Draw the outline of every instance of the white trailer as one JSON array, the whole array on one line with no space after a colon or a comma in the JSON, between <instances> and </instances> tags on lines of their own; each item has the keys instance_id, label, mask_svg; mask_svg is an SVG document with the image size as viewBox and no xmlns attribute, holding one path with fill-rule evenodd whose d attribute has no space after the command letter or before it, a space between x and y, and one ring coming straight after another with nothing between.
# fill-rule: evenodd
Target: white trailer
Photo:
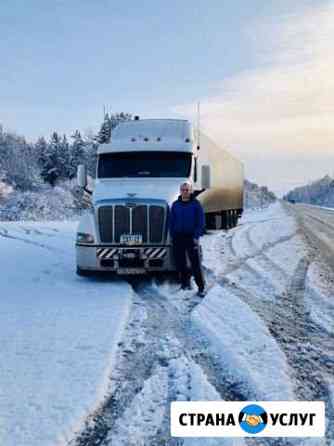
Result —
<instances>
[{"instance_id":1,"label":"white trailer","mask_svg":"<svg viewBox=\"0 0 334 446\"><path fill-rule=\"evenodd\" d=\"M194 138L190 123L185 120L169 119L137 119L119 124L113 131L111 143L99 145L98 152L96 178L90 207L81 218L78 228L76 246L77 271L81 276L98 271L113 271L119 274L140 274L152 271L175 271L168 228L169 207L179 194L179 185L191 178L194 185L195 194L202 204L206 215L206 226L211 229L227 228L235 225L243 207L243 167L241 163L201 133L200 148ZM78 183L82 188L87 188L87 174L84 166L78 166Z\"/></svg>"}]
</instances>

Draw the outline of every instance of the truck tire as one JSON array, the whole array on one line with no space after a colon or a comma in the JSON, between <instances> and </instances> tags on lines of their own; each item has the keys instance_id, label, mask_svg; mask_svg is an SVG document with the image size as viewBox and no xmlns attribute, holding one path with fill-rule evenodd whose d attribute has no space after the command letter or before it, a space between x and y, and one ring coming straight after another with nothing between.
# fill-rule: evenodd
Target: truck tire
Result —
<instances>
[{"instance_id":1,"label":"truck tire","mask_svg":"<svg viewBox=\"0 0 334 446\"><path fill-rule=\"evenodd\" d=\"M222 211L222 229L226 230L227 228L228 230L228 212L226 211Z\"/></svg>"},{"instance_id":2,"label":"truck tire","mask_svg":"<svg viewBox=\"0 0 334 446\"><path fill-rule=\"evenodd\" d=\"M89 277L93 275L93 271L83 269L78 266L77 266L76 270L76 274L81 277Z\"/></svg>"},{"instance_id":3,"label":"truck tire","mask_svg":"<svg viewBox=\"0 0 334 446\"><path fill-rule=\"evenodd\" d=\"M234 226L237 226L238 222L238 213L235 209L234 211Z\"/></svg>"},{"instance_id":4,"label":"truck tire","mask_svg":"<svg viewBox=\"0 0 334 446\"><path fill-rule=\"evenodd\" d=\"M211 229L216 229L216 227L215 214L211 213L207 213L209 214L205 214L205 223L206 229L213 230Z\"/></svg>"},{"instance_id":5,"label":"truck tire","mask_svg":"<svg viewBox=\"0 0 334 446\"><path fill-rule=\"evenodd\" d=\"M232 212L233 211L229 210L227 212L227 229L231 229L233 227L233 223Z\"/></svg>"},{"instance_id":6,"label":"truck tire","mask_svg":"<svg viewBox=\"0 0 334 446\"><path fill-rule=\"evenodd\" d=\"M237 225L237 216L235 210L231 210L230 213L230 227L233 228Z\"/></svg>"}]
</instances>

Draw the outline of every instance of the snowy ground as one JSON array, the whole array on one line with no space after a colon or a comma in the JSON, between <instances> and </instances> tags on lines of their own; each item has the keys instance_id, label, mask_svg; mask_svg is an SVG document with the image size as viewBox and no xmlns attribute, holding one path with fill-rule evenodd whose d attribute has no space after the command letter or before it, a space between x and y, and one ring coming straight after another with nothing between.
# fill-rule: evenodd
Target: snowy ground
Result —
<instances>
[{"instance_id":1,"label":"snowy ground","mask_svg":"<svg viewBox=\"0 0 334 446\"><path fill-rule=\"evenodd\" d=\"M334 310L330 267L323 264L310 247L292 211L277 203L266 209L246 212L238 226L231 231L214 231L203 237L204 259L209 290L205 299L198 298L193 291L179 291L175 283L146 280L133 281L131 287L127 282L75 278L73 271L73 224L0 224L0 239L5 297L0 304L2 354L4 367L0 369L0 438L5 445L36 446L54 444L61 438L70 446L97 445L191 445L332 446L334 442L333 410L334 400ZM326 439L301 440L265 439L171 439L169 431L169 402L175 400L290 400L325 400L328 422Z\"/></svg>"},{"instance_id":2,"label":"snowy ground","mask_svg":"<svg viewBox=\"0 0 334 446\"><path fill-rule=\"evenodd\" d=\"M54 223L43 224L29 223L0 223L1 298L0 305L0 338L1 350L0 385L0 444L8 446L42 446L54 445L59 438L65 437L95 403L103 397L113 363L115 346L119 340L131 305L133 292L127 283L90 282L77 278L74 272L74 224Z\"/></svg>"}]
</instances>

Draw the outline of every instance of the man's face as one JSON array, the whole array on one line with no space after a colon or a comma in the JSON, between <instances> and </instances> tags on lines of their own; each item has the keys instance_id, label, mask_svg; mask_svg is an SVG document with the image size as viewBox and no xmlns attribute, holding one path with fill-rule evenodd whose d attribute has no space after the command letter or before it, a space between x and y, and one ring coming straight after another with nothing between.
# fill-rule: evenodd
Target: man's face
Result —
<instances>
[{"instance_id":1,"label":"man's face","mask_svg":"<svg viewBox=\"0 0 334 446\"><path fill-rule=\"evenodd\" d=\"M186 184L182 184L184 185L181 185L180 190L181 196L183 200L189 200L192 190L190 186Z\"/></svg>"}]
</instances>

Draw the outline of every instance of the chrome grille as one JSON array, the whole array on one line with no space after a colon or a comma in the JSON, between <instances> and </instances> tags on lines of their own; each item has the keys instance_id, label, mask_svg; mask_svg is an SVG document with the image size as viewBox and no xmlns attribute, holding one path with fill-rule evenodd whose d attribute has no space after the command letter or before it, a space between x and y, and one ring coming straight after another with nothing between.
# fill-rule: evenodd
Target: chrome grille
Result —
<instances>
[{"instance_id":1,"label":"chrome grille","mask_svg":"<svg viewBox=\"0 0 334 446\"><path fill-rule=\"evenodd\" d=\"M127 207L122 205L116 205L115 208L115 242L118 243L120 242L120 238L121 234L126 234L130 233L130 208Z\"/></svg>"},{"instance_id":2,"label":"chrome grille","mask_svg":"<svg viewBox=\"0 0 334 446\"><path fill-rule=\"evenodd\" d=\"M161 243L163 235L164 213L164 208L160 206L152 205L149 210L150 232L150 241L153 243Z\"/></svg>"},{"instance_id":3,"label":"chrome grille","mask_svg":"<svg viewBox=\"0 0 334 446\"><path fill-rule=\"evenodd\" d=\"M153 204L132 204L131 205L119 204L102 206L98 208L98 220L101 242L104 243L120 243L120 238L121 234L142 234L143 243L147 243L158 244L163 243L166 230L166 206Z\"/></svg>"},{"instance_id":4,"label":"chrome grille","mask_svg":"<svg viewBox=\"0 0 334 446\"><path fill-rule=\"evenodd\" d=\"M98 217L100 232L100 236L101 240L105 243L112 243L113 241L113 207L111 206L103 206L98 209Z\"/></svg>"},{"instance_id":5,"label":"chrome grille","mask_svg":"<svg viewBox=\"0 0 334 446\"><path fill-rule=\"evenodd\" d=\"M147 243L147 238L148 234L147 227L147 206L145 205L139 205L133 208L132 209L132 233L135 234L141 234L142 236L143 243Z\"/></svg>"}]
</instances>

